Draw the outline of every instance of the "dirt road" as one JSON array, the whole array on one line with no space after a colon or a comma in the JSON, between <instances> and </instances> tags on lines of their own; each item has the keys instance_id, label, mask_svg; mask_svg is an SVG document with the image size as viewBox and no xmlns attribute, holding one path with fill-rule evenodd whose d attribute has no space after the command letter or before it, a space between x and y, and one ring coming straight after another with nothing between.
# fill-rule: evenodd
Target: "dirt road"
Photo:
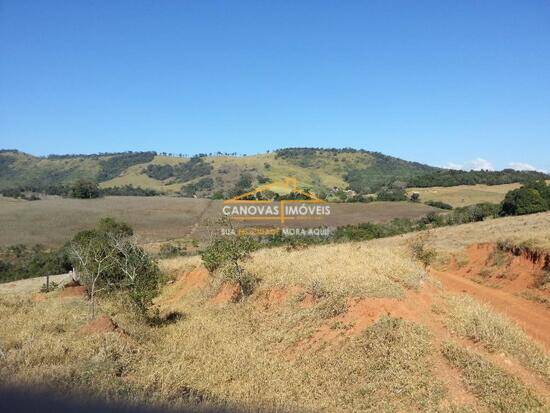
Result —
<instances>
[{"instance_id":1,"label":"dirt road","mask_svg":"<svg viewBox=\"0 0 550 413\"><path fill-rule=\"evenodd\" d=\"M487 304L516 322L530 336L545 346L547 350L550 349L550 312L544 305L530 301L501 290L485 286L453 273L452 271L438 271L431 268L430 273L437 277L442 283L445 289L454 292L460 292L469 294L478 300Z\"/></svg>"}]
</instances>

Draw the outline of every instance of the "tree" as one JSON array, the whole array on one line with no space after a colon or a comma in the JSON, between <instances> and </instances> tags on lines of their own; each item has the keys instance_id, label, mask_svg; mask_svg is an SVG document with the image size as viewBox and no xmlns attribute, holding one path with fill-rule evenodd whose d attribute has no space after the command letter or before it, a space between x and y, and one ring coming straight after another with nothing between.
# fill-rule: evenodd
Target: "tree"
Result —
<instances>
[{"instance_id":1,"label":"tree","mask_svg":"<svg viewBox=\"0 0 550 413\"><path fill-rule=\"evenodd\" d=\"M108 287L110 281L114 281L112 274L115 270L116 264L115 254L116 252L109 243L107 237L103 234L96 230L91 230L78 233L71 243L70 250L73 260L80 276L80 280L86 288L91 304L91 316L95 319L95 300L98 289L103 289Z\"/></svg>"},{"instance_id":2,"label":"tree","mask_svg":"<svg viewBox=\"0 0 550 413\"><path fill-rule=\"evenodd\" d=\"M523 187L507 193L504 200L501 205L501 215L519 215L528 214L546 211L549 208L548 203L542 196L537 189L527 187Z\"/></svg>"},{"instance_id":3,"label":"tree","mask_svg":"<svg viewBox=\"0 0 550 413\"><path fill-rule=\"evenodd\" d=\"M132 236L134 231L126 224L107 218L101 221L95 229L83 231L77 234L70 243L70 254L74 264L80 275L80 280L87 290L90 299L92 318L95 317L96 295L100 292L107 292L117 290L125 290L141 316L146 316L147 309L157 292L160 279L160 272L155 262L137 244L136 240Z\"/></svg>"},{"instance_id":4,"label":"tree","mask_svg":"<svg viewBox=\"0 0 550 413\"><path fill-rule=\"evenodd\" d=\"M74 198L86 199L97 198L101 196L101 192L97 183L93 181L87 180L79 180L73 184L70 194Z\"/></svg>"}]
</instances>

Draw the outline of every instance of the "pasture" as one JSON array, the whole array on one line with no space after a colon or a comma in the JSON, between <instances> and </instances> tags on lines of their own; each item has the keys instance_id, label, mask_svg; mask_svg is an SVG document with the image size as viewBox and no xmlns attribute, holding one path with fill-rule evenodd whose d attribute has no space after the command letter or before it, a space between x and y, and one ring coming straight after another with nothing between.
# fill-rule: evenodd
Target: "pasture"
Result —
<instances>
[{"instance_id":1,"label":"pasture","mask_svg":"<svg viewBox=\"0 0 550 413\"><path fill-rule=\"evenodd\" d=\"M21 243L30 245L38 243L48 246L59 246L68 240L78 231L93 227L102 217L112 217L130 224L144 243L186 238L200 239L205 233L207 226L222 216L222 201L202 199L167 197L124 197L120 196L86 200L54 197L32 202L16 199L0 197L0 247ZM422 204L406 202L376 202L367 204L331 204L332 214L325 221L303 221L306 226L329 226L333 227L366 222L383 222L398 218L414 219L419 218L436 209ZM263 222L254 225L273 225L273 222Z\"/></svg>"},{"instance_id":2,"label":"pasture","mask_svg":"<svg viewBox=\"0 0 550 413\"><path fill-rule=\"evenodd\" d=\"M439 201L447 203L455 207L462 207L484 202L499 203L503 200L507 192L522 186L518 183L497 185L464 185L449 187L410 188L406 189L409 196L414 192L419 193L421 202L432 201Z\"/></svg>"}]
</instances>

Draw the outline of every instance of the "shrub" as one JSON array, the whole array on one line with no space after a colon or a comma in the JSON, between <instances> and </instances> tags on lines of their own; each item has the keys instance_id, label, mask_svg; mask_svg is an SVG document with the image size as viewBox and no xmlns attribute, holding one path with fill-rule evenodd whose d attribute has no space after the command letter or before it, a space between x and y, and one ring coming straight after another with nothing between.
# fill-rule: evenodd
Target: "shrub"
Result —
<instances>
[{"instance_id":1,"label":"shrub","mask_svg":"<svg viewBox=\"0 0 550 413\"><path fill-rule=\"evenodd\" d=\"M405 201L409 198L407 198L405 190L403 189L393 188L395 189L386 189L382 190L377 193L377 200L382 201Z\"/></svg>"},{"instance_id":2,"label":"shrub","mask_svg":"<svg viewBox=\"0 0 550 413\"><path fill-rule=\"evenodd\" d=\"M430 265L436 257L436 253L434 249L427 247L429 237L429 233L423 233L412 240L409 245L411 251L414 257L422 263L426 267Z\"/></svg>"},{"instance_id":3,"label":"shrub","mask_svg":"<svg viewBox=\"0 0 550 413\"><path fill-rule=\"evenodd\" d=\"M117 290L126 290L133 304L139 315L146 316L147 309L158 292L158 287L160 280L160 272L156 264L135 242L131 237L134 231L126 224L117 222L112 219L108 218L100 221L97 228L80 232L72 240L70 246L71 257L80 275L80 281L86 288L91 301L92 314L95 318L95 301L98 290L107 293Z\"/></svg>"},{"instance_id":4,"label":"shrub","mask_svg":"<svg viewBox=\"0 0 550 413\"><path fill-rule=\"evenodd\" d=\"M453 208L451 205L444 202L438 201L428 200L430 201L426 201L425 204L433 207L448 210L452 210Z\"/></svg>"},{"instance_id":5,"label":"shrub","mask_svg":"<svg viewBox=\"0 0 550 413\"><path fill-rule=\"evenodd\" d=\"M507 193L501 207L501 215L522 215L546 211L549 206L547 201L542 196L538 190L530 187L523 187Z\"/></svg>"},{"instance_id":6,"label":"shrub","mask_svg":"<svg viewBox=\"0 0 550 413\"><path fill-rule=\"evenodd\" d=\"M101 192L97 183L93 181L87 180L80 180L75 182L71 188L71 192L70 193L71 197L75 198L86 199L97 198L101 196Z\"/></svg>"},{"instance_id":7,"label":"shrub","mask_svg":"<svg viewBox=\"0 0 550 413\"><path fill-rule=\"evenodd\" d=\"M48 286L45 282L41 287L40 290L41 293L46 293L54 290L58 288L59 284L53 281L50 281Z\"/></svg>"},{"instance_id":8,"label":"shrub","mask_svg":"<svg viewBox=\"0 0 550 413\"><path fill-rule=\"evenodd\" d=\"M185 254L185 247L179 246L181 245L177 245L170 243L166 243L168 244L162 244L160 248L160 255L163 257L172 257Z\"/></svg>"},{"instance_id":9,"label":"shrub","mask_svg":"<svg viewBox=\"0 0 550 413\"><path fill-rule=\"evenodd\" d=\"M244 296L248 296L252 294L255 288L259 281L258 277L251 273L243 269L240 265L236 265L233 263L227 263L221 270L222 280L238 285L240 290L239 293L239 298Z\"/></svg>"},{"instance_id":10,"label":"shrub","mask_svg":"<svg viewBox=\"0 0 550 413\"><path fill-rule=\"evenodd\" d=\"M237 284L240 288L240 292L239 296L246 296L251 294L259 280L252 274L243 269L241 265L241 261L249 256L250 252L258 247L257 241L250 237L238 236L230 237L228 236L215 239L200 253L204 264L209 271L219 270L223 280Z\"/></svg>"},{"instance_id":11,"label":"shrub","mask_svg":"<svg viewBox=\"0 0 550 413\"><path fill-rule=\"evenodd\" d=\"M448 218L449 222L448 223L449 225L483 221L486 217L494 217L498 216L501 207L497 204L487 203L481 203L473 205L454 209L452 214Z\"/></svg>"},{"instance_id":12,"label":"shrub","mask_svg":"<svg viewBox=\"0 0 550 413\"><path fill-rule=\"evenodd\" d=\"M236 236L232 237L227 236L214 239L201 253L202 260L207 269L212 272L229 262L234 264L247 257L251 252L257 248L257 243L253 238L249 237Z\"/></svg>"}]
</instances>

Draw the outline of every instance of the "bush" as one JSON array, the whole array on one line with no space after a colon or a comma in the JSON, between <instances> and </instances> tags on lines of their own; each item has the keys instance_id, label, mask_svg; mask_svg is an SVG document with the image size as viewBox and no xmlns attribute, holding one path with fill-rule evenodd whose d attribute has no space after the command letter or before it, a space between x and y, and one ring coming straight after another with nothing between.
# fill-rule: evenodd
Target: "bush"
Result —
<instances>
[{"instance_id":1,"label":"bush","mask_svg":"<svg viewBox=\"0 0 550 413\"><path fill-rule=\"evenodd\" d=\"M408 199L405 190L396 188L394 189L386 189L382 190L377 193L377 200L382 201L405 201Z\"/></svg>"},{"instance_id":2,"label":"bush","mask_svg":"<svg viewBox=\"0 0 550 413\"><path fill-rule=\"evenodd\" d=\"M222 279L226 281L239 286L239 298L243 296L248 296L252 294L259 280L255 275L243 269L238 265L230 264L226 264L221 270Z\"/></svg>"},{"instance_id":3,"label":"bush","mask_svg":"<svg viewBox=\"0 0 550 413\"><path fill-rule=\"evenodd\" d=\"M89 180L80 180L75 182L71 188L71 192L70 193L71 197L75 198L86 199L97 198L101 196L101 192L97 183Z\"/></svg>"},{"instance_id":4,"label":"bush","mask_svg":"<svg viewBox=\"0 0 550 413\"><path fill-rule=\"evenodd\" d=\"M427 245L429 237L429 234L425 233L418 236L410 242L409 246L412 253L415 258L419 261L426 267L430 265L436 257L436 253L434 249L428 247Z\"/></svg>"},{"instance_id":5,"label":"bush","mask_svg":"<svg viewBox=\"0 0 550 413\"><path fill-rule=\"evenodd\" d=\"M246 296L252 293L259 280L252 274L244 270L240 263L243 259L247 258L252 251L258 248L258 243L251 237L238 236L230 237L229 236L214 239L205 250L201 251L201 256L204 264L208 270L212 272L219 269L223 280L236 284L240 287L240 292L239 296Z\"/></svg>"},{"instance_id":6,"label":"bush","mask_svg":"<svg viewBox=\"0 0 550 413\"><path fill-rule=\"evenodd\" d=\"M86 288L91 301L92 311L92 316L95 316L95 300L98 290L107 293L117 290L126 290L139 315L147 316L147 310L158 291L160 279L160 272L156 264L135 242L131 237L133 233L132 229L126 224L117 222L112 219L108 218L100 221L97 228L80 232L73 239L70 245L71 257L80 276L80 281Z\"/></svg>"},{"instance_id":7,"label":"bush","mask_svg":"<svg viewBox=\"0 0 550 413\"><path fill-rule=\"evenodd\" d=\"M436 208L448 210L452 210L453 208L450 204L444 203L446 202L437 201L429 200L431 201L426 201L425 204Z\"/></svg>"},{"instance_id":8,"label":"bush","mask_svg":"<svg viewBox=\"0 0 550 413\"><path fill-rule=\"evenodd\" d=\"M235 236L233 237L228 236L214 239L201 253L201 256L205 266L208 270L212 272L229 262L234 264L247 257L253 250L257 249L258 245L256 241L250 237Z\"/></svg>"},{"instance_id":9,"label":"bush","mask_svg":"<svg viewBox=\"0 0 550 413\"><path fill-rule=\"evenodd\" d=\"M168 244L162 244L160 248L160 256L163 257L172 257L181 255L185 255L185 247L182 248L180 245L176 245L171 243L166 243Z\"/></svg>"},{"instance_id":10,"label":"bush","mask_svg":"<svg viewBox=\"0 0 550 413\"><path fill-rule=\"evenodd\" d=\"M447 225L460 224L466 223L483 221L486 217L494 217L498 216L501 207L497 204L487 203L481 203L463 207L454 209L452 214L447 217L448 221Z\"/></svg>"},{"instance_id":11,"label":"bush","mask_svg":"<svg viewBox=\"0 0 550 413\"><path fill-rule=\"evenodd\" d=\"M521 215L542 212L548 210L549 206L547 201L543 197L538 190L532 187L523 187L507 193L504 200L501 205L501 215Z\"/></svg>"}]
</instances>

